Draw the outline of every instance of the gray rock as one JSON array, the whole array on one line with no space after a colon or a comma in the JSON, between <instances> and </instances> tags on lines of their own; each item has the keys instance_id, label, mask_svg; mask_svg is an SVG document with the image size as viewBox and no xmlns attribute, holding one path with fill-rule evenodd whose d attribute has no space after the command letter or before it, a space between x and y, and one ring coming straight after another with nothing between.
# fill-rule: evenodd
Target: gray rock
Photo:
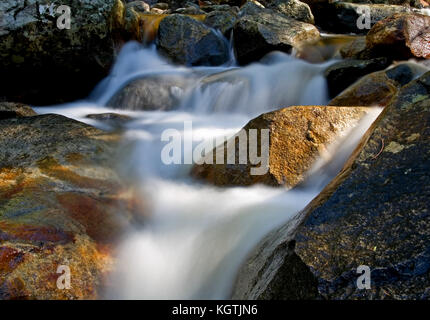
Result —
<instances>
[{"instance_id":1,"label":"gray rock","mask_svg":"<svg viewBox=\"0 0 430 320\"><path fill-rule=\"evenodd\" d=\"M238 16L233 10L229 11L213 11L207 14L204 23L210 27L216 29L220 30L224 35L228 37L233 29Z\"/></svg>"},{"instance_id":2,"label":"gray rock","mask_svg":"<svg viewBox=\"0 0 430 320\"><path fill-rule=\"evenodd\" d=\"M260 2L267 8L273 9L283 14L296 20L304 22L314 24L314 17L308 4L305 3L298 0L268 0Z\"/></svg>"},{"instance_id":3,"label":"gray rock","mask_svg":"<svg viewBox=\"0 0 430 320\"><path fill-rule=\"evenodd\" d=\"M311 24L305 23L295 20L273 10L262 8L254 4L249 4L247 8L243 8L239 14L240 18L236 23L234 29L234 40L237 57L240 63L248 63L259 59L268 53L274 50L278 50L286 52L290 52L293 47L299 47L307 43L319 40L320 36L319 31Z\"/></svg>"},{"instance_id":4,"label":"gray rock","mask_svg":"<svg viewBox=\"0 0 430 320\"><path fill-rule=\"evenodd\" d=\"M44 104L76 99L85 97L100 80L108 73L115 56L114 40L118 38L124 23L124 5L118 0L56 0L52 1L20 0L5 0L0 2L0 11L2 15L0 22L0 72L3 76L0 81L0 96L5 96L8 100L38 104ZM61 5L70 5L72 18L69 29L58 29L56 20L61 16L55 10Z\"/></svg>"},{"instance_id":5,"label":"gray rock","mask_svg":"<svg viewBox=\"0 0 430 320\"><path fill-rule=\"evenodd\" d=\"M180 64L189 65L220 65L226 62L229 57L228 46L225 39L216 34L213 30L204 24L194 19L184 15L176 14L172 14L162 20L158 29L157 46L158 50L173 61Z\"/></svg>"}]
</instances>

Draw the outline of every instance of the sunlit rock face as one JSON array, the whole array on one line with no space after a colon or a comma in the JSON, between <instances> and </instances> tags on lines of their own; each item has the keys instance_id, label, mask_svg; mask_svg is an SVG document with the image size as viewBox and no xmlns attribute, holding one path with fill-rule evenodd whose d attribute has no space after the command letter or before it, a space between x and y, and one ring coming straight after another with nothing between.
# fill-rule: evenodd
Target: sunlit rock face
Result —
<instances>
[{"instance_id":1,"label":"sunlit rock face","mask_svg":"<svg viewBox=\"0 0 430 320\"><path fill-rule=\"evenodd\" d=\"M253 129L268 129L270 134L269 151L268 168L263 174L251 174L251 163L241 164L239 157L242 137L238 135L234 144L235 152L235 164L228 164L226 159L224 164L216 164L216 155L208 155L214 158L213 164L206 164L196 165L192 172L193 176L203 179L210 183L220 186L239 185L243 186L261 183L273 186L281 186L292 187L303 181L307 172L317 158L326 155L326 147L349 129L355 126L368 110L367 108L353 107L298 106L290 107L264 114L252 120L243 128L246 133ZM251 146L249 133L245 142ZM225 147L222 152L228 149L227 143L234 143L230 141L225 143ZM262 149L259 144L259 153Z\"/></svg>"},{"instance_id":2,"label":"sunlit rock face","mask_svg":"<svg viewBox=\"0 0 430 320\"><path fill-rule=\"evenodd\" d=\"M118 137L65 117L56 115L35 116L29 113L29 116L9 117L0 121L0 144L2 151L0 158L0 299L91 299L98 298L104 283L104 278L114 265L113 252L113 245L117 238L128 223L133 204L120 180L113 169L114 151ZM57 279L62 275L57 273L57 268L64 264L70 268L73 285L70 290L60 290L57 286Z\"/></svg>"}]
</instances>

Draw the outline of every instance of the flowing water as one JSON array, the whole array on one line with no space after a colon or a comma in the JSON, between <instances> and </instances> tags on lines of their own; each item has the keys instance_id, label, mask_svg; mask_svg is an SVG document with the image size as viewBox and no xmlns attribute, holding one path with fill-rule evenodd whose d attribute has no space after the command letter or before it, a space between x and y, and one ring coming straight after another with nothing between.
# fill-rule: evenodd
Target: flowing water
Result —
<instances>
[{"instance_id":1,"label":"flowing water","mask_svg":"<svg viewBox=\"0 0 430 320\"><path fill-rule=\"evenodd\" d=\"M134 120L128 123L124 135L124 144L132 146L130 153L122 155L118 170L138 191L146 209L144 223L131 228L119 246L118 269L112 280L112 289L105 295L110 298L156 299L220 299L229 297L237 271L249 253L267 233L285 223L314 198L341 167L362 135L381 110L376 108L352 132L344 132L338 143L330 147L331 159L318 160L305 188L294 190L261 186L217 188L194 181L189 175L192 164L165 165L161 159L161 152L166 143L161 137L165 129L175 129L181 133L182 145L196 146L202 141L213 146L215 137L232 136L251 119L262 113L290 105L323 105L328 102L323 72L326 64L313 65L282 53L272 53L260 62L239 69L232 64L220 67L197 67L189 68L173 66L158 56L153 48L144 48L135 43L128 43L120 54L110 76L100 83L88 100L60 106L36 108L39 113L58 113L106 129L106 124L86 118L88 114L114 112L131 116ZM113 96L125 86L137 79L150 79L161 75L179 77L188 85L181 88L170 84L165 89L177 98L178 103L172 111L132 111L124 104L120 110L106 107ZM181 154L182 159L185 164L187 155ZM184 122L192 123L192 127L184 126Z\"/></svg>"}]
</instances>

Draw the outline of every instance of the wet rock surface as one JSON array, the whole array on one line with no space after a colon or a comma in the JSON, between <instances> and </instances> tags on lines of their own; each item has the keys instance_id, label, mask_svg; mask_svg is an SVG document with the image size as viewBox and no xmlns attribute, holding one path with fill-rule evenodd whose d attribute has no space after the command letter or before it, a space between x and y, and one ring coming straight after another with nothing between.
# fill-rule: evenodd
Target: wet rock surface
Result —
<instances>
[{"instance_id":1,"label":"wet rock surface","mask_svg":"<svg viewBox=\"0 0 430 320\"><path fill-rule=\"evenodd\" d=\"M226 159L224 164L207 164L195 165L192 171L193 176L218 186L240 185L245 186L260 183L272 186L281 186L292 187L303 181L307 172L317 157L323 156L327 146L343 133L355 125L367 113L367 108L353 107L329 107L306 106L302 107L290 107L264 114L250 121L243 129L247 134L246 140L250 137L250 129L269 129L269 168L261 174L252 174L251 168L258 168L249 163L240 165L239 153L240 142L240 135L236 140L230 139L225 145L225 150L234 146L235 152L235 164L227 164ZM215 150L215 155L208 155L209 158L217 155Z\"/></svg>"},{"instance_id":2,"label":"wet rock surface","mask_svg":"<svg viewBox=\"0 0 430 320\"><path fill-rule=\"evenodd\" d=\"M392 102L388 105L362 139L360 144L337 177L308 206L297 219L268 236L250 261L255 264L261 258L269 262L258 270L258 275L265 275L265 279L240 273L237 287L233 296L237 298L255 298L276 291L270 279L283 279L287 283L292 279L280 266L284 262L289 264L287 245L291 239L285 236L286 230L299 226L294 237L296 244L294 252L304 261L303 275L310 270L317 279L319 296L326 299L428 299L430 265L429 261L430 219L428 203L429 192L429 142L430 73L427 73L402 88ZM366 291L357 288L357 268L361 265L367 265L371 271L371 287ZM279 294L271 297L277 299L290 297L279 290ZM310 286L307 294L314 294L314 287ZM307 275L302 281L310 281ZM243 270L253 270L249 266Z\"/></svg>"},{"instance_id":3,"label":"wet rock surface","mask_svg":"<svg viewBox=\"0 0 430 320\"><path fill-rule=\"evenodd\" d=\"M113 244L130 219L130 203L123 193L125 189L113 168L114 152L118 139L116 135L111 135L87 125L58 115L35 116L0 120L0 146L2 150L0 157L0 299L93 299L99 297L104 283L104 278L114 266ZM68 266L72 274L72 287L68 290L57 289L57 268L62 265Z\"/></svg>"}]
</instances>

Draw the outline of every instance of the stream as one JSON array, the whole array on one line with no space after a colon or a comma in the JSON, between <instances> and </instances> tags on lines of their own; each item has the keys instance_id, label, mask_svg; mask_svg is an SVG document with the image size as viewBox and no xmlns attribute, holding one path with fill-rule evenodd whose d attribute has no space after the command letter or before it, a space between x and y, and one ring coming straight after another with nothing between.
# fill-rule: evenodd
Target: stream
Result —
<instances>
[{"instance_id":1,"label":"stream","mask_svg":"<svg viewBox=\"0 0 430 320\"><path fill-rule=\"evenodd\" d=\"M353 130L343 133L335 144L329 148L330 157L318 160L310 174L306 187L298 189L275 188L264 186L217 188L192 179L189 174L192 167L186 151L181 154L182 164L165 164L160 156L167 142L162 140L163 132L174 129L181 133L182 146L187 145L193 149L202 142L213 147L218 137L231 137L249 121L262 113L292 105L325 105L329 102L323 70L333 61L321 64L311 64L283 53L275 52L268 55L261 62L238 68L233 59L226 65L219 67L181 67L170 64L157 54L155 48L142 46L136 43L128 43L123 48L109 77L102 81L87 100L56 106L34 108L39 113L57 113L107 130L106 124L85 117L89 114L113 112L130 116L133 120L127 123L123 135L123 143L132 146L130 153L120 155L119 173L138 191L146 209L143 226L132 226L118 246L119 263L106 297L116 299L226 299L230 297L236 274L250 252L268 233L284 224L306 206L339 171L361 137L381 110L375 107ZM152 79L159 76L179 78L186 86L181 88L168 83L164 89L176 98L177 104L170 110L139 111L133 103L123 105L120 110L109 107L109 101L126 85L137 79Z\"/></svg>"}]
</instances>

